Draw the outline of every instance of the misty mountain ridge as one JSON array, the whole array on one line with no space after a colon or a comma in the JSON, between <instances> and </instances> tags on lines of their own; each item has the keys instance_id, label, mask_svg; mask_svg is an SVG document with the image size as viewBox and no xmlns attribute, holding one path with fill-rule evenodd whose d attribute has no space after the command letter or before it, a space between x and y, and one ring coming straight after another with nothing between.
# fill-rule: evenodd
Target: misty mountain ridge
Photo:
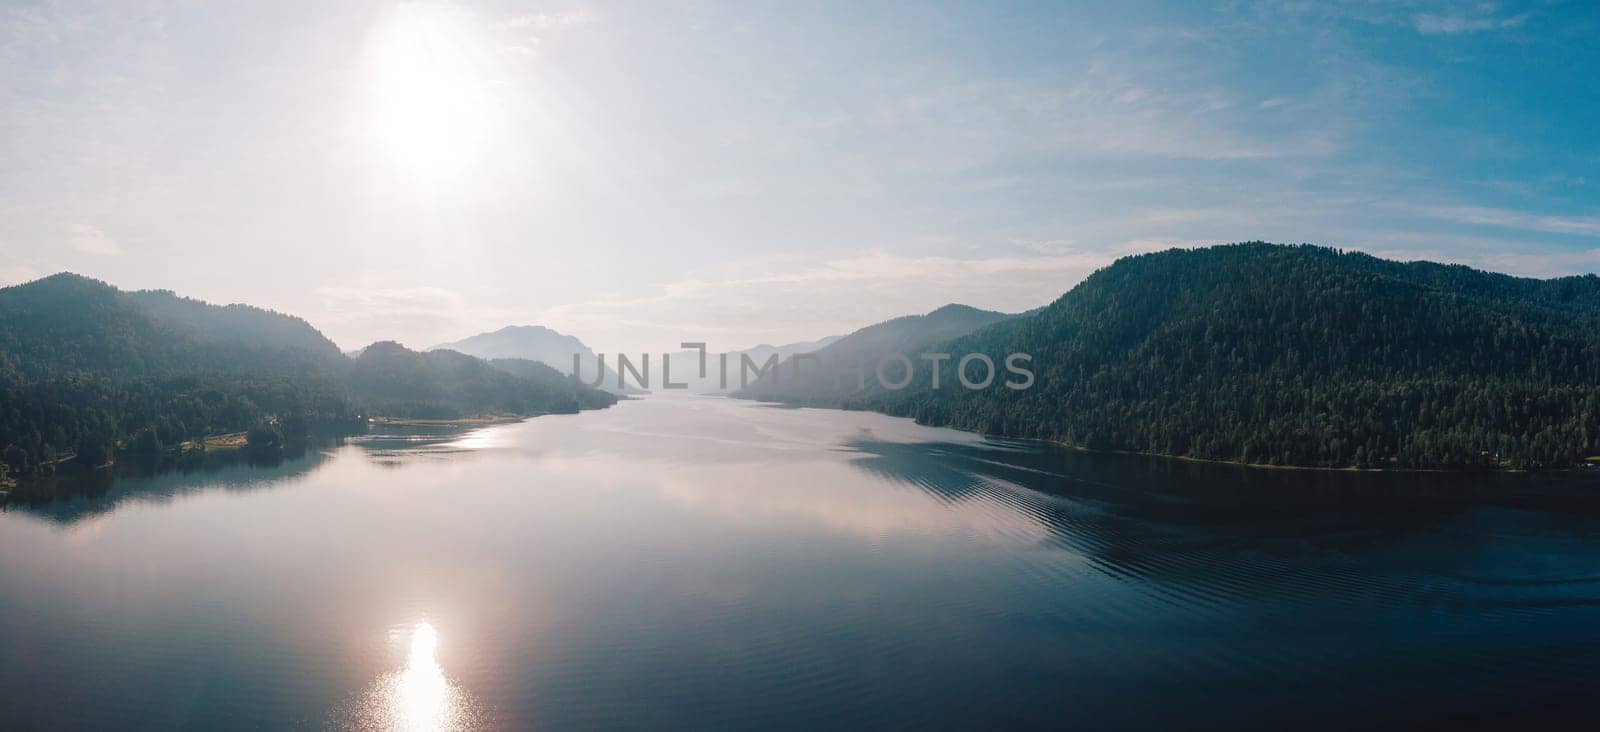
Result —
<instances>
[{"instance_id":1,"label":"misty mountain ridge","mask_svg":"<svg viewBox=\"0 0 1600 732\"><path fill-rule=\"evenodd\" d=\"M481 333L453 342L429 347L428 351L448 349L491 361L503 359L519 359L540 362L563 374L573 375L574 359L576 354L578 367L577 373L583 384L596 384L595 388L621 395L639 393L642 389L637 383L629 382L620 387L612 364L600 364L594 351L579 339L540 325L509 325L494 331Z\"/></svg>"},{"instance_id":2,"label":"misty mountain ridge","mask_svg":"<svg viewBox=\"0 0 1600 732\"><path fill-rule=\"evenodd\" d=\"M603 366L599 354L576 337L540 325L513 325L433 347L427 350L450 349L495 362L501 359L522 359L540 362L564 374L573 374L573 355L578 355L578 375L583 382L614 393L638 393L646 390L665 389L668 376L674 384L686 384L690 393L716 393L724 390L718 375L718 359L725 353L735 374L742 355L747 355L760 364L775 355L781 360L799 353L808 353L832 344L843 336L778 345L761 344L747 349L723 352L711 351L706 352L707 375L699 376L700 352L694 349L663 354L651 354L648 373L644 370L642 353L622 354L639 374L640 379L625 371L622 375L625 387L618 389L618 354L604 354ZM597 368L604 369L597 385L595 376ZM670 358L670 374L667 373L666 358ZM737 378L730 380L730 387L737 386Z\"/></svg>"},{"instance_id":3,"label":"misty mountain ridge","mask_svg":"<svg viewBox=\"0 0 1600 732\"><path fill-rule=\"evenodd\" d=\"M801 403L826 403L853 390L854 377L842 378L846 370L860 366L869 375L880 360L898 353L916 362L919 354L949 340L1018 316L956 304L948 304L922 315L901 316L866 327L840 338L834 339L812 352L804 364L790 353L778 363L776 369L753 380L734 394L742 397ZM730 364L730 383L739 384L739 364Z\"/></svg>"},{"instance_id":4,"label":"misty mountain ridge","mask_svg":"<svg viewBox=\"0 0 1600 732\"><path fill-rule=\"evenodd\" d=\"M518 358L539 361L565 373L571 373L573 354L592 359L594 352L578 338L538 325L510 325L495 331L482 333L453 342L429 347L428 351L447 349L487 359L504 358Z\"/></svg>"}]
</instances>

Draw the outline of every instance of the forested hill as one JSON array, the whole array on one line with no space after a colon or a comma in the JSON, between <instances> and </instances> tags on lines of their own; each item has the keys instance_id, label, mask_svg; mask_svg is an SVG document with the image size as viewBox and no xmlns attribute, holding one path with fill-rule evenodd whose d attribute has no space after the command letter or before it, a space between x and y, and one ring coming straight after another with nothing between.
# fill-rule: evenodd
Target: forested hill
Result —
<instances>
[{"instance_id":1,"label":"forested hill","mask_svg":"<svg viewBox=\"0 0 1600 732\"><path fill-rule=\"evenodd\" d=\"M166 290L129 292L127 296L155 317L207 342L226 343L262 348L284 349L291 348L300 349L315 357L331 360L342 355L336 345L304 319L243 304L216 306L199 300L183 297Z\"/></svg>"},{"instance_id":2,"label":"forested hill","mask_svg":"<svg viewBox=\"0 0 1600 732\"><path fill-rule=\"evenodd\" d=\"M965 390L956 382L953 361L941 369L941 389L931 390L927 372L901 392L874 387L833 400L834 405L877 410L994 434L1055 440L1083 447L1279 465L1438 468L1570 466L1600 452L1600 277L1533 280L1432 263L1401 263L1323 248L1250 243L1127 257L1095 273L1042 311L952 340L938 348L952 353L1031 354L1036 380L1030 389Z\"/></svg>"},{"instance_id":3,"label":"forested hill","mask_svg":"<svg viewBox=\"0 0 1600 732\"><path fill-rule=\"evenodd\" d=\"M496 360L495 364L450 350L411 351L394 342L379 342L368 346L354 362L350 379L355 396L379 413L417 417L450 418L474 414L505 414L572 413L582 409L608 406L617 400L610 394L576 385L573 380L536 361L517 359Z\"/></svg>"},{"instance_id":4,"label":"forested hill","mask_svg":"<svg viewBox=\"0 0 1600 732\"><path fill-rule=\"evenodd\" d=\"M52 378L76 371L121 377L156 377L177 374L279 374L339 368L342 358L336 346L302 319L244 305L215 306L162 291L124 292L97 280L64 273L21 285L0 289L0 380Z\"/></svg>"},{"instance_id":5,"label":"forested hill","mask_svg":"<svg viewBox=\"0 0 1600 732\"><path fill-rule=\"evenodd\" d=\"M450 417L483 414L536 414L610 405L615 398L559 378L554 372L513 375L472 357L451 353L426 358L394 345L355 363L305 320L245 305L216 306L163 291L124 292L102 282L67 273L0 290L0 459L13 475L46 471L65 457L97 465L117 451L161 452L208 437L272 424L285 432L353 428L367 415ZM388 378L404 374L406 395Z\"/></svg>"},{"instance_id":6,"label":"forested hill","mask_svg":"<svg viewBox=\"0 0 1600 732\"><path fill-rule=\"evenodd\" d=\"M756 378L735 394L745 397L801 403L831 403L851 392L858 381L852 369L860 364L870 377L876 363L888 354L901 354L916 361L918 353L936 345L1015 316L958 304L949 304L923 315L903 316L862 328L809 354L807 363L803 363L791 356L780 363L775 371ZM740 384L740 362L736 358L729 361L729 383Z\"/></svg>"}]
</instances>

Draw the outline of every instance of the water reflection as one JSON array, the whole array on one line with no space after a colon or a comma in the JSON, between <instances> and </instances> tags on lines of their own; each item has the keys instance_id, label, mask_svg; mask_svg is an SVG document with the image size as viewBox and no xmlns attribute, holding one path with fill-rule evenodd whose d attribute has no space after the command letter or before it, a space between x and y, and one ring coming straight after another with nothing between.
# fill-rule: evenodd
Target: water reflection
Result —
<instances>
[{"instance_id":1,"label":"water reflection","mask_svg":"<svg viewBox=\"0 0 1600 732\"><path fill-rule=\"evenodd\" d=\"M0 515L0 677L0 728L278 729L318 724L371 729L1017 727L1311 727L1434 722L1454 714L1593 718L1592 691L1600 682L1600 516L1595 475L1384 475L1250 470L996 442L865 413L769 409L717 399L649 397L596 413L546 417L466 433L386 425L307 464L249 474L283 490L235 491L249 476L217 472L175 501L111 501L125 509L67 529L20 510ZM163 483L128 481L109 490L161 492ZM373 618L403 620L386 634Z\"/></svg>"},{"instance_id":2,"label":"water reflection","mask_svg":"<svg viewBox=\"0 0 1600 732\"><path fill-rule=\"evenodd\" d=\"M462 455L505 445L506 436L496 428L470 424L435 424L379 423L366 435L305 446L274 460L253 460L242 450L223 450L177 460L155 461L125 457L110 469L68 471L48 477L21 481L0 508L22 512L57 524L68 525L108 514L127 504L168 502L189 495L216 490L247 491L285 487L333 461L343 451L357 451L379 467L400 467L412 461L430 459L457 459Z\"/></svg>"},{"instance_id":3,"label":"water reflection","mask_svg":"<svg viewBox=\"0 0 1600 732\"><path fill-rule=\"evenodd\" d=\"M170 503L182 497L213 491L246 492L286 486L308 475L328 460L331 453L324 450L309 450L299 455L268 464L255 464L236 456L218 457L198 466L148 472L129 472L121 469L85 471L21 483L5 508L61 525L71 525L93 518L110 514L123 507L132 505Z\"/></svg>"},{"instance_id":4,"label":"water reflection","mask_svg":"<svg viewBox=\"0 0 1600 732\"><path fill-rule=\"evenodd\" d=\"M373 424L369 433L351 440L373 463L386 467L400 467L412 460L429 458L452 459L464 453L470 453L488 446L488 441L472 439L474 435L494 432L495 428L479 425L444 423L380 423Z\"/></svg>"},{"instance_id":5,"label":"water reflection","mask_svg":"<svg viewBox=\"0 0 1600 732\"><path fill-rule=\"evenodd\" d=\"M399 636L405 637L408 649L405 667L385 676L368 692L359 709L352 726L360 729L417 731L430 730L472 730L481 726L473 707L465 693L446 677L436 658L439 640L437 632L431 623L423 620Z\"/></svg>"},{"instance_id":6,"label":"water reflection","mask_svg":"<svg viewBox=\"0 0 1600 732\"><path fill-rule=\"evenodd\" d=\"M1049 496L1100 506L1142 518L1188 525L1237 525L1243 521L1269 531L1287 521L1339 519L1370 526L1373 520L1403 516L1408 522L1423 517L1446 517L1476 506L1490 505L1600 517L1600 470L1517 473L1372 472L1268 469L1121 454L1087 453L1043 444L1011 441L945 442L879 440L869 436L845 440L842 444L856 455L849 463L861 472L919 487L941 500L954 502L991 493L996 484L1018 485L1038 494L1026 497L1030 506Z\"/></svg>"}]
</instances>

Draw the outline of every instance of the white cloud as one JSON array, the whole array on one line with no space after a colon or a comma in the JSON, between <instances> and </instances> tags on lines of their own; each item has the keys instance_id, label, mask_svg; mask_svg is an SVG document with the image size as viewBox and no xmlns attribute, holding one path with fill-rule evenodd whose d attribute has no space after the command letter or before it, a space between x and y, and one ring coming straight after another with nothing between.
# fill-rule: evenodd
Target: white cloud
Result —
<instances>
[{"instance_id":1,"label":"white cloud","mask_svg":"<svg viewBox=\"0 0 1600 732\"><path fill-rule=\"evenodd\" d=\"M68 243L79 252L102 255L113 255L120 254L122 250L118 242L111 238L102 230L97 227L86 224L73 224L68 227Z\"/></svg>"},{"instance_id":2,"label":"white cloud","mask_svg":"<svg viewBox=\"0 0 1600 732\"><path fill-rule=\"evenodd\" d=\"M1083 71L1048 79L1015 80L1007 79L973 80L873 99L868 108L846 123L850 126L896 132L899 137L931 141L941 157L964 149L981 157L1010 154L1102 155L1133 158L1220 161L1327 155L1336 150L1338 120L1329 115L1312 116L1291 135L1267 134L1245 123L1239 101L1231 90L1212 86L1171 84L1164 88L1149 84L1161 71L1142 68L1136 63L1104 58L1095 60Z\"/></svg>"},{"instance_id":3,"label":"white cloud","mask_svg":"<svg viewBox=\"0 0 1600 732\"><path fill-rule=\"evenodd\" d=\"M592 23L597 18L592 11L582 8L576 8L553 13L535 13L516 16L505 21L504 25L508 28L538 32L578 27Z\"/></svg>"},{"instance_id":4,"label":"white cloud","mask_svg":"<svg viewBox=\"0 0 1600 732\"><path fill-rule=\"evenodd\" d=\"M501 45L503 49L521 55L531 55L537 52L542 42L550 36L594 23L599 17L592 11L585 8L575 8L552 13L540 12L514 16L499 23L499 29L510 39Z\"/></svg>"},{"instance_id":5,"label":"white cloud","mask_svg":"<svg viewBox=\"0 0 1600 732\"><path fill-rule=\"evenodd\" d=\"M1042 255L1049 255L1066 253L1072 251L1076 245L1076 241L1071 239L1011 239L1010 243Z\"/></svg>"},{"instance_id":6,"label":"white cloud","mask_svg":"<svg viewBox=\"0 0 1600 732\"><path fill-rule=\"evenodd\" d=\"M537 321L578 335L598 348L626 338L628 348L642 345L657 348L684 340L705 340L720 348L742 348L758 342L796 341L849 332L893 317L926 312L952 302L1016 313L1050 303L1095 270L1110 263L1116 254L1058 248L1056 253L1039 256L1007 256L971 259L937 256L906 256L882 251L807 264L773 258L748 260L732 271L671 282L649 296L600 298L546 310ZM635 345L632 334L645 334L655 342Z\"/></svg>"},{"instance_id":7,"label":"white cloud","mask_svg":"<svg viewBox=\"0 0 1600 732\"><path fill-rule=\"evenodd\" d=\"M1540 232L1593 237L1600 237L1600 216L1570 216L1537 214L1497 208L1460 206L1456 207L1422 207L1418 211L1435 219Z\"/></svg>"},{"instance_id":8,"label":"white cloud","mask_svg":"<svg viewBox=\"0 0 1600 732\"><path fill-rule=\"evenodd\" d=\"M1474 17L1463 15L1422 14L1414 17L1413 26L1418 32L1428 35L1451 35L1519 27L1526 22L1528 15L1526 13L1504 18L1486 17Z\"/></svg>"}]
</instances>

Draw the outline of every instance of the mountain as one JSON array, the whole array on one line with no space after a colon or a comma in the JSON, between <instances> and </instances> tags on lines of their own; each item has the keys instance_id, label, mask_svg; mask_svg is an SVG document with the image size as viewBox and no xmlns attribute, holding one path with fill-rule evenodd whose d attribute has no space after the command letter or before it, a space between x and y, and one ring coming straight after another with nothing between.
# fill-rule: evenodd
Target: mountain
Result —
<instances>
[{"instance_id":1,"label":"mountain","mask_svg":"<svg viewBox=\"0 0 1600 732\"><path fill-rule=\"evenodd\" d=\"M763 344L745 350L754 356L772 354L784 358L801 353L811 353L827 347L843 339L844 335L834 335L811 341L798 342L777 346Z\"/></svg>"},{"instance_id":2,"label":"mountain","mask_svg":"<svg viewBox=\"0 0 1600 732\"><path fill-rule=\"evenodd\" d=\"M245 305L216 306L163 291L125 292L100 281L65 273L0 290L0 459L13 475L48 471L64 457L99 465L116 450L154 451L213 435L237 432L272 423L291 440L310 430L348 431L364 423L360 415L445 416L486 413L531 414L607 406L615 400L547 369L511 374L478 359L451 352L421 355L390 345L352 360L303 319Z\"/></svg>"},{"instance_id":3,"label":"mountain","mask_svg":"<svg viewBox=\"0 0 1600 732\"><path fill-rule=\"evenodd\" d=\"M0 290L0 457L17 475L49 468L64 456L99 465L118 444L137 444L152 449L210 435L241 431L279 415L294 415L293 424L306 427L352 424L358 411L342 382L348 363L333 344L301 319L248 306L214 306L162 292L123 292L103 282L71 274L61 274Z\"/></svg>"},{"instance_id":4,"label":"mountain","mask_svg":"<svg viewBox=\"0 0 1600 732\"><path fill-rule=\"evenodd\" d=\"M735 393L742 397L801 403L830 404L853 391L858 380L853 368L860 364L868 380L872 379L876 363L890 354L903 354L915 362L919 354L943 342L1009 319L1014 316L958 304L949 304L923 315L904 316L863 328L844 337L835 339L810 354L810 358L797 360L791 353L780 362L775 372L763 374ZM729 382L738 385L741 376L740 363L730 359ZM766 362L754 359L758 368Z\"/></svg>"},{"instance_id":5,"label":"mountain","mask_svg":"<svg viewBox=\"0 0 1600 732\"><path fill-rule=\"evenodd\" d=\"M0 289L0 378L34 378L67 372L88 372L126 377L183 374L278 374L339 369L341 359L337 347L302 319L245 305L215 306L162 291L123 292L106 283L64 272L29 283Z\"/></svg>"},{"instance_id":6,"label":"mountain","mask_svg":"<svg viewBox=\"0 0 1600 732\"><path fill-rule=\"evenodd\" d=\"M530 325L526 326L508 326L495 331L478 334L455 342L434 346L426 350L451 350L485 359L510 358L525 359L542 362L564 373L571 373L574 353L585 359L592 360L595 352L576 337L563 334L542 326Z\"/></svg>"},{"instance_id":7,"label":"mountain","mask_svg":"<svg viewBox=\"0 0 1600 732\"><path fill-rule=\"evenodd\" d=\"M1263 464L1330 467L1464 468L1566 467L1600 452L1600 278L1590 275L1540 281L1427 262L1402 263L1312 246L1282 246L1258 242L1126 257L1092 275L1042 311L948 341L937 348L955 354L984 353L998 364L1008 354L1029 353L1036 380L1028 389L1006 389L1004 370L989 389L967 390L956 383L954 361L943 363L940 389L932 389L932 369L924 369L909 387L895 392L876 384L832 400L834 406L867 408L991 434L1046 439L1083 447Z\"/></svg>"},{"instance_id":8,"label":"mountain","mask_svg":"<svg viewBox=\"0 0 1600 732\"><path fill-rule=\"evenodd\" d=\"M496 366L485 360L450 350L411 351L394 342L380 342L369 345L355 361L349 378L354 395L384 415L430 418L455 418L470 415L493 414L525 415L543 413L574 413L581 409L610 406L616 397L575 384L572 380L539 363L525 360Z\"/></svg>"},{"instance_id":9,"label":"mountain","mask_svg":"<svg viewBox=\"0 0 1600 732\"><path fill-rule=\"evenodd\" d=\"M452 350L496 362L506 359L540 362L563 374L572 374L574 354L578 355L580 376L585 384L595 384L596 369L600 368L603 374L597 388L617 394L636 394L648 389L664 389L663 356L670 357L672 368L671 379L674 384L687 384L689 392L708 393L722 391L717 368L720 353L707 352L707 377L698 376L700 352L683 351L666 354L650 354L650 371L639 380L628 374L621 389L617 385L617 354L605 354L603 366L599 366L601 359L592 349L577 338L542 326L510 326L433 347L427 350ZM759 363L776 354L780 360L797 353L808 353L830 344L840 337L836 336L819 340L774 346L764 344L742 351L729 352L730 383L736 383L739 355L748 354ZM630 364L642 371L642 354L627 354Z\"/></svg>"},{"instance_id":10,"label":"mountain","mask_svg":"<svg viewBox=\"0 0 1600 732\"><path fill-rule=\"evenodd\" d=\"M488 360L503 359L522 359L540 362L564 374L573 374L574 355L578 356L579 372L585 383L594 383L597 359L593 350L577 338L542 326L527 325L523 326L507 326L496 331L478 334L455 342L434 346L426 350L450 350ZM611 367L606 366L598 388L616 393L638 393L632 386L618 390L615 374Z\"/></svg>"},{"instance_id":11,"label":"mountain","mask_svg":"<svg viewBox=\"0 0 1600 732\"><path fill-rule=\"evenodd\" d=\"M256 348L279 349L299 349L315 356L332 361L341 354L337 346L306 321L300 318L243 304L219 306L180 296L168 290L126 292L125 297L159 320L204 341Z\"/></svg>"}]
</instances>

